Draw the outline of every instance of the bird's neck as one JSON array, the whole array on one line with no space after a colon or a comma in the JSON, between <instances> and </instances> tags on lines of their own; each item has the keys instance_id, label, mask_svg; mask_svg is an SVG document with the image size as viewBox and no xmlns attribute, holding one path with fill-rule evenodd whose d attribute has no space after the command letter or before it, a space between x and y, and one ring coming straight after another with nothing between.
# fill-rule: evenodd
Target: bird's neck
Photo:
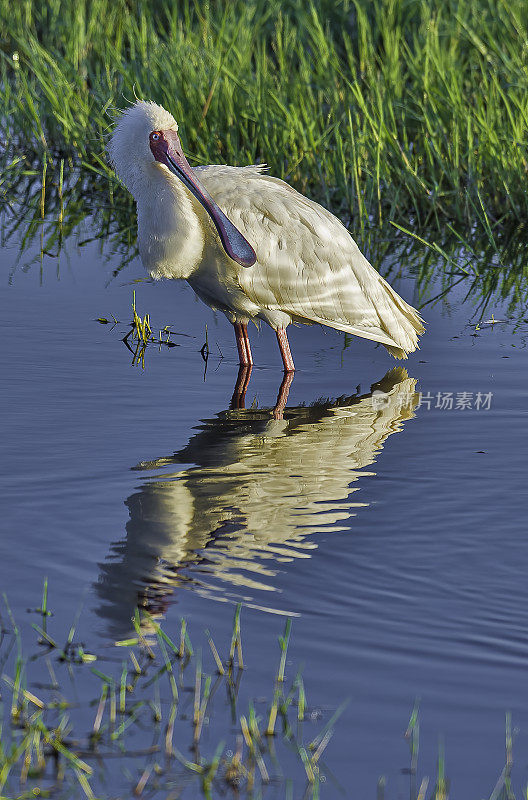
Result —
<instances>
[{"instance_id":1,"label":"bird's neck","mask_svg":"<svg viewBox=\"0 0 528 800\"><path fill-rule=\"evenodd\" d=\"M138 234L140 254L145 267L154 278L188 278L197 270L201 262L204 245L204 233L199 211L196 207L197 203L182 183L165 169L153 164L153 167L136 197L138 214Z\"/></svg>"}]
</instances>

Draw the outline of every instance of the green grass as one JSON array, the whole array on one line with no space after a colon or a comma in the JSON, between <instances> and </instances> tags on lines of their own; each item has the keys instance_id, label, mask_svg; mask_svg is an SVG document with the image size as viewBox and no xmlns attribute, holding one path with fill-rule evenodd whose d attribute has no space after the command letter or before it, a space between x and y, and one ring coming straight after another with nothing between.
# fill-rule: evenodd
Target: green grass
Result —
<instances>
[{"instance_id":1,"label":"green grass","mask_svg":"<svg viewBox=\"0 0 528 800\"><path fill-rule=\"evenodd\" d=\"M243 663L241 607L235 608L231 642L215 642L210 632L205 630L205 649L192 644L185 619L173 639L152 615L136 611L129 637L91 653L79 638L79 612L65 637L57 630L48 603L48 587L45 581L41 607L30 610L40 620L32 625L38 637L31 645L31 656L5 597L0 614L0 798L23 800L36 797L99 798L134 796L176 798L180 796L262 798L268 788L277 795L317 800L326 796L348 796L331 772L332 738L338 738L341 754L350 752L350 744L339 720L348 703L342 703L319 728L319 714L307 702L302 675L286 659L292 622L287 619L283 635L278 637L277 670L252 689L260 696L255 703L241 687L252 673L252 657ZM450 788L444 745L440 739L435 773L420 776L420 712L416 703L404 734L409 746L408 780L411 800L448 800ZM493 800L516 800L512 780L514 735L510 714L505 715L505 763L489 796ZM378 800L395 797L396 783L381 776L377 788Z\"/></svg>"},{"instance_id":2,"label":"green grass","mask_svg":"<svg viewBox=\"0 0 528 800\"><path fill-rule=\"evenodd\" d=\"M122 107L135 96L154 99L169 108L180 122L184 144L196 163L219 162L242 164L266 160L273 173L287 177L296 187L328 205L346 219L352 217L355 229L392 220L419 228L457 223L460 234L486 216L491 226L525 222L528 209L526 190L528 101L528 7L523 0L319 0L310 4L297 0L248 0L173 3L160 0L82 0L78 2L22 0L0 5L2 39L0 120L8 145L7 161L23 158L28 166L47 155L54 173L71 159L98 175L105 193L119 192L105 166L104 145L113 109Z\"/></svg>"},{"instance_id":3,"label":"green grass","mask_svg":"<svg viewBox=\"0 0 528 800\"><path fill-rule=\"evenodd\" d=\"M23 0L15 4L0 3L0 81L0 128L7 145L0 155L0 243L16 239L21 253L11 272L31 266L30 245L40 238L39 267L43 275L46 260L54 259L59 274L62 243L74 233L81 244L98 239L118 272L136 255L136 225L132 201L105 162L105 144L115 112L137 96L162 102L180 121L183 141L193 163L221 162L239 164L265 160L272 170L340 215L376 267L391 260L416 272L423 290L439 275L446 287L465 276L486 307L495 295L509 302L513 310L526 304L525 220L527 215L528 7L523 0L340 0L319 0L310 6L300 0L219 3L107 0L51 1Z\"/></svg>"},{"instance_id":4,"label":"green grass","mask_svg":"<svg viewBox=\"0 0 528 800\"><path fill-rule=\"evenodd\" d=\"M159 350L181 346L171 338L175 336L179 337L192 338L189 334L174 331L170 324L152 331L150 314L146 313L143 317L138 314L136 307L136 292L132 291L132 317L130 322L124 325L111 313L111 319L102 316L93 320L101 325L110 325L110 330L117 330L124 334L122 340L132 356L131 365L145 367L145 357L148 348L154 346ZM196 346L196 353L200 355L206 366L210 354L207 324L205 324L205 341L201 347Z\"/></svg>"},{"instance_id":5,"label":"green grass","mask_svg":"<svg viewBox=\"0 0 528 800\"><path fill-rule=\"evenodd\" d=\"M59 273L62 242L74 232L82 243L99 239L120 271L136 253L136 225L132 201L105 162L105 144L116 112L136 96L160 101L176 115L191 162L245 164L258 161L340 215L376 267L390 256L417 272L423 288L438 274L449 284L465 276L487 305L494 294L521 308L526 302L525 222L528 210L526 186L528 133L528 5L522 0L366 0L265 2L261 0L222 2L99 0L60 1L20 0L17 4L0 3L0 81L0 127L7 144L0 156L1 241L17 238L22 253L13 270L29 266L24 260L30 244L40 236L40 270L48 257L56 259Z\"/></svg>"},{"instance_id":6,"label":"green grass","mask_svg":"<svg viewBox=\"0 0 528 800\"><path fill-rule=\"evenodd\" d=\"M22 798L54 796L100 798L121 795L177 797L193 783L192 796L210 798L218 792L258 798L269 782L287 792L294 786L302 788L304 798L318 798L326 769L322 758L342 709L338 709L316 735L300 672L285 674L284 643L289 637L290 622L279 642L277 674L269 674L268 686L259 687L259 695L271 689L273 700L269 709L250 701L246 709L241 707L241 682L247 670L242 658L241 606L235 609L231 644L223 660L209 631L205 633L210 652L193 648L184 619L177 639L171 639L152 615L136 612L132 635L98 654L88 653L78 638L78 614L63 644L59 633L45 631L51 614L47 607L47 587L45 583L42 608L34 609L40 624L32 624L38 636L36 653L25 655L21 635L5 598L6 620L0 615L0 796ZM265 727L271 714L278 724L271 731ZM286 776L278 758L286 759Z\"/></svg>"}]
</instances>

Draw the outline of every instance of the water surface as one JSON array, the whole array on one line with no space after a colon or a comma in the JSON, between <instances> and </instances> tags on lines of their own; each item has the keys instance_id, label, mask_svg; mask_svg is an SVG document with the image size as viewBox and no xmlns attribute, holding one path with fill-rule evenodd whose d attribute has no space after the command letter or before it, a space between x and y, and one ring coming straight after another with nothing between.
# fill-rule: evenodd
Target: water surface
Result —
<instances>
[{"instance_id":1,"label":"water surface","mask_svg":"<svg viewBox=\"0 0 528 800\"><path fill-rule=\"evenodd\" d=\"M174 284L132 283L145 275L137 258L114 278L116 259L94 243L80 248L68 240L59 261L29 249L24 270L12 238L0 252L3 280L0 295L4 384L0 583L25 634L31 638L29 607L39 606L43 576L48 576L55 630L67 630L81 601L83 638L94 651L129 635L135 605L146 607L176 639L182 615L198 638L207 627L221 643L229 640L234 606L241 601L248 697L260 692L277 666L276 638L287 615L294 617L290 660L303 664L308 699L326 720L345 698L350 699L325 758L336 779L326 781L323 797L358 796L373 796L379 775L387 776L387 796L397 797L408 788L408 747L402 736L417 697L421 703L420 775L434 773L439 736L444 740L448 773L454 796L481 797L490 793L504 763L504 716L510 710L518 728L516 774L517 785L526 784L528 616L526 513L526 321L504 301L492 301L483 318L505 321L479 325L479 294L467 298L465 282L422 310L428 326L421 349L398 367L381 346L315 327L290 329L297 370L282 420L272 416L282 377L274 335L268 328L251 332L255 364L246 395L246 410L229 408L238 370L232 328L196 300L190 290ZM139 313L149 312L154 328L171 324L177 348L148 348L143 369L120 341L131 315L132 289ZM396 283L409 301L424 303L442 288L434 282L419 291L411 273ZM206 373L201 355L206 323L210 352ZM94 322L112 315L121 322L115 327Z\"/></svg>"}]
</instances>

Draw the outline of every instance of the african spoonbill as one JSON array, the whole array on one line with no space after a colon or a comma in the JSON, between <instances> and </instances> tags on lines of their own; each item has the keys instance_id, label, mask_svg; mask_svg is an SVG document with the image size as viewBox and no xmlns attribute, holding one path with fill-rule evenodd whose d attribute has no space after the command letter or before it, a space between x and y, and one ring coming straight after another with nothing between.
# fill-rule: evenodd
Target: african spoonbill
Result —
<instances>
[{"instance_id":1,"label":"african spoonbill","mask_svg":"<svg viewBox=\"0 0 528 800\"><path fill-rule=\"evenodd\" d=\"M234 326L241 368L253 365L247 328L248 321L266 321L276 332L285 372L295 370L285 329L291 323L320 324L383 344L396 358L404 358L418 347L418 337L424 330L418 311L404 301L368 262L343 224L325 208L304 196L283 181L264 173L262 165L241 167L214 165L191 168L183 153L174 116L155 103L139 101L122 113L109 143L109 153L117 173L137 202L139 251L145 267L154 278L185 279L206 304L223 312Z\"/></svg>"}]
</instances>

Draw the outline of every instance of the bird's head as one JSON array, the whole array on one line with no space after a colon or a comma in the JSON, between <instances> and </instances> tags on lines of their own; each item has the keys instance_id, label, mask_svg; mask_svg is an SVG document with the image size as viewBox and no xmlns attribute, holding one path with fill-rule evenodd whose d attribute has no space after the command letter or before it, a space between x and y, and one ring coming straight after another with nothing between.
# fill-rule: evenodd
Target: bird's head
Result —
<instances>
[{"instance_id":1,"label":"bird's head","mask_svg":"<svg viewBox=\"0 0 528 800\"><path fill-rule=\"evenodd\" d=\"M152 165L154 158L150 148L150 135L153 131L160 130L172 131L177 137L178 126L172 115L162 107L153 102L138 101L123 112L119 118L107 147L108 154L117 174L131 193L135 195L144 183L146 170Z\"/></svg>"},{"instance_id":2,"label":"bird's head","mask_svg":"<svg viewBox=\"0 0 528 800\"><path fill-rule=\"evenodd\" d=\"M256 260L255 252L245 238L224 214L198 179L184 155L178 135L178 126L172 115L162 107L152 102L138 101L121 115L108 145L108 152L117 174L136 199L148 183L148 170L156 166L167 169L167 179L172 180L176 177L199 202L207 212L219 234L222 244L227 255L242 266L252 266ZM154 196L151 202L157 202Z\"/></svg>"}]
</instances>

